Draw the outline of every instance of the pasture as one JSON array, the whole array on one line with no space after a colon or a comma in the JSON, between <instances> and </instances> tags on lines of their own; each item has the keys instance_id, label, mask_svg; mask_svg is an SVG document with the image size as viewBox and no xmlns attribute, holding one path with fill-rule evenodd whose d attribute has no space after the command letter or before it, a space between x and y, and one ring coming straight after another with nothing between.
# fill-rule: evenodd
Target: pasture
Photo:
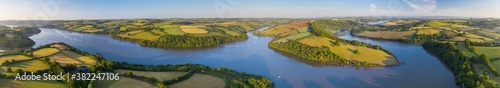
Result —
<instances>
[{"instance_id":1,"label":"pasture","mask_svg":"<svg viewBox=\"0 0 500 88\"><path fill-rule=\"evenodd\" d=\"M80 54L76 53L72 51L62 51L62 53L63 53L69 57L78 61L85 65L96 65L97 63L97 61L88 56L84 56Z\"/></svg>"},{"instance_id":2,"label":"pasture","mask_svg":"<svg viewBox=\"0 0 500 88\"><path fill-rule=\"evenodd\" d=\"M292 35L290 35L280 39L279 39L274 42L287 42L289 40L294 40L298 39L311 35L311 33L307 32L298 34Z\"/></svg>"},{"instance_id":3,"label":"pasture","mask_svg":"<svg viewBox=\"0 0 500 88\"><path fill-rule=\"evenodd\" d=\"M172 35L182 35L186 34L186 33L182 31L179 27L180 26L174 25L167 25L159 27L164 29L164 33L165 32Z\"/></svg>"},{"instance_id":4,"label":"pasture","mask_svg":"<svg viewBox=\"0 0 500 88\"><path fill-rule=\"evenodd\" d=\"M476 50L475 52L479 55L484 54L490 57L490 59L500 59L500 47L496 47L482 46L473 46Z\"/></svg>"},{"instance_id":5,"label":"pasture","mask_svg":"<svg viewBox=\"0 0 500 88\"><path fill-rule=\"evenodd\" d=\"M432 29L421 29L416 31L418 32L415 34L428 34L426 35L433 34L439 34L440 32L440 30Z\"/></svg>"},{"instance_id":6,"label":"pasture","mask_svg":"<svg viewBox=\"0 0 500 88\"><path fill-rule=\"evenodd\" d=\"M29 57L27 57L23 55L8 55L4 56L0 56L0 64L1 64L8 60L10 61L13 60L21 60L32 59Z\"/></svg>"},{"instance_id":7,"label":"pasture","mask_svg":"<svg viewBox=\"0 0 500 88\"><path fill-rule=\"evenodd\" d=\"M168 85L168 87L175 88L223 88L225 87L225 83L223 79L221 78L216 77L208 75L195 73L195 74L186 80L185 80L181 82L170 85Z\"/></svg>"},{"instance_id":8,"label":"pasture","mask_svg":"<svg viewBox=\"0 0 500 88\"><path fill-rule=\"evenodd\" d=\"M12 64L11 64L7 66L3 66L1 67L2 69L0 72L0 73L7 74L13 74L11 73L7 73L5 72L9 66L12 70L13 71L17 69L22 69L23 71L27 71L34 72L38 70L40 70L49 69L49 65L48 65L41 61L37 60L30 60L32 61L28 61Z\"/></svg>"},{"instance_id":9,"label":"pasture","mask_svg":"<svg viewBox=\"0 0 500 88\"><path fill-rule=\"evenodd\" d=\"M183 26L178 27L181 28L182 31L186 33L199 34L204 34L209 32L205 30L195 26L187 26L183 25Z\"/></svg>"},{"instance_id":10,"label":"pasture","mask_svg":"<svg viewBox=\"0 0 500 88\"><path fill-rule=\"evenodd\" d=\"M143 32L130 36L129 38L137 39L152 40L157 40L159 36L157 36L150 32L151 31L145 31L147 32Z\"/></svg>"},{"instance_id":11,"label":"pasture","mask_svg":"<svg viewBox=\"0 0 500 88\"><path fill-rule=\"evenodd\" d=\"M81 62L71 58L67 56L63 53L58 53L54 55L53 55L47 58L51 59L49 60L51 61L55 61L61 64L61 65L74 64L78 64L78 65L82 64Z\"/></svg>"},{"instance_id":12,"label":"pasture","mask_svg":"<svg viewBox=\"0 0 500 88\"><path fill-rule=\"evenodd\" d=\"M36 57L42 57L52 55L59 52L59 51L61 51L56 48L43 48L38 50L37 50L33 52L33 55Z\"/></svg>"},{"instance_id":13,"label":"pasture","mask_svg":"<svg viewBox=\"0 0 500 88\"><path fill-rule=\"evenodd\" d=\"M413 38L414 35L416 31L372 31L374 32L370 31L366 31L358 34L356 35L360 36L374 38L392 39L397 39L401 38L402 39L409 39Z\"/></svg>"}]
</instances>

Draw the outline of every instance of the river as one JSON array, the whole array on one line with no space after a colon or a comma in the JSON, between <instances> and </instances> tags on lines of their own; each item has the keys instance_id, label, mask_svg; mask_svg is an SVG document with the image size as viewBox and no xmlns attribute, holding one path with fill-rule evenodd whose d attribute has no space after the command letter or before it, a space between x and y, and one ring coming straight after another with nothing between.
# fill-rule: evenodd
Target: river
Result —
<instances>
[{"instance_id":1,"label":"river","mask_svg":"<svg viewBox=\"0 0 500 88\"><path fill-rule=\"evenodd\" d=\"M55 42L63 42L85 51L92 53L100 53L107 59L115 61L143 64L173 64L194 63L206 65L214 67L226 67L238 71L265 76L275 83L275 87L280 88L331 88L335 87L344 88L374 88L379 87L402 88L451 88L455 87L455 82L453 74L435 57L427 53L422 47L418 45L379 41L355 37L348 35L339 36L341 38L351 40L356 40L382 46L396 56L400 62L405 63L399 66L387 67L365 68L358 68L346 66L339 66L323 65L298 58L288 54L282 54L267 47L267 43L272 40L272 37L266 37L256 36L248 32L249 40L226 44L216 47L192 49L172 49L143 47L138 44L112 39L109 35L97 34L79 33L62 30L41 28L42 32L30 37L37 43L34 47ZM260 30L266 29L262 27Z\"/></svg>"}]
</instances>

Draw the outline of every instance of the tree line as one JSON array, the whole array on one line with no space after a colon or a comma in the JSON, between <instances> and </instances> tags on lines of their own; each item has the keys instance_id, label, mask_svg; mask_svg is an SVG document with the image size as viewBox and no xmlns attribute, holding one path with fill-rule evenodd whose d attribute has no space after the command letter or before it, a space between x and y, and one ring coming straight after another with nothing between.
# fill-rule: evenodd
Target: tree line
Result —
<instances>
[{"instance_id":1,"label":"tree line","mask_svg":"<svg viewBox=\"0 0 500 88\"><path fill-rule=\"evenodd\" d=\"M465 53L466 52L460 51L454 44L447 42L449 43L442 43L435 41L428 41L430 42L426 42L422 45L424 49L431 52L441 59L444 63L448 66L455 76L456 84L459 85L464 85L464 87L469 88L477 87L480 88L496 88L497 84L494 82L489 80L488 76L478 73L474 72L474 68L472 67L470 59Z\"/></svg>"}]
</instances>

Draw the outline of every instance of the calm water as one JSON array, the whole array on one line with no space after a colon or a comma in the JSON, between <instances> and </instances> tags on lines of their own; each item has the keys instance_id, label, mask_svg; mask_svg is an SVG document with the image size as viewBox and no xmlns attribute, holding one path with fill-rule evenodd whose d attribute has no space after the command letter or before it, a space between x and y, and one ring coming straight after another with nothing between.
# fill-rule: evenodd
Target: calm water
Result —
<instances>
[{"instance_id":1,"label":"calm water","mask_svg":"<svg viewBox=\"0 0 500 88\"><path fill-rule=\"evenodd\" d=\"M227 44L221 46L208 48L194 49L169 49L142 47L137 44L113 39L107 35L69 32L64 30L46 29L42 29L41 33L30 37L37 43L34 47L54 42L64 42L85 51L93 53L100 53L107 59L117 61L122 61L131 63L148 64L172 64L195 63L216 67L225 67L244 72L261 75L269 78L275 83L275 87L282 88L289 88L293 87L298 88L330 88L334 87L347 88L373 88L380 87L403 88L453 88L455 81L451 72L437 59L424 51L422 47L418 45L403 44L392 42L383 42L360 38L356 38L348 35L341 36L341 38L351 40L357 40L383 46L395 55L403 65L391 67L365 68L357 68L344 66L334 66L324 65L299 59L287 54L282 54L267 47L267 44L273 37L261 37L248 33L249 37L248 40Z\"/></svg>"}]
</instances>

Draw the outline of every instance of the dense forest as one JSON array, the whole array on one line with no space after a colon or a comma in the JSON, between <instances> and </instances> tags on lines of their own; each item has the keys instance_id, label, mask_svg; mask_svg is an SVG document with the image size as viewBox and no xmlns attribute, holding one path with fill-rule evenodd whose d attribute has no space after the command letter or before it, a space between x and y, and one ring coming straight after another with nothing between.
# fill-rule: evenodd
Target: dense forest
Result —
<instances>
[{"instance_id":1,"label":"dense forest","mask_svg":"<svg viewBox=\"0 0 500 88\"><path fill-rule=\"evenodd\" d=\"M448 66L455 76L455 78L457 85L464 85L465 88L497 88L497 84L494 82L490 81L487 75L484 75L480 73L475 72L471 61L469 57L465 54L465 52L460 51L454 44L450 43L443 43L435 41L431 41L429 42L425 42L423 45L424 48L429 51L435 54L436 55Z\"/></svg>"},{"instance_id":2,"label":"dense forest","mask_svg":"<svg viewBox=\"0 0 500 88\"><path fill-rule=\"evenodd\" d=\"M28 37L28 36L34 34L42 32L39 29L35 27L16 27L12 28L8 27L1 27L0 30L0 48L13 49L20 48L24 48L33 46L35 43L34 41L29 38Z\"/></svg>"}]
</instances>

